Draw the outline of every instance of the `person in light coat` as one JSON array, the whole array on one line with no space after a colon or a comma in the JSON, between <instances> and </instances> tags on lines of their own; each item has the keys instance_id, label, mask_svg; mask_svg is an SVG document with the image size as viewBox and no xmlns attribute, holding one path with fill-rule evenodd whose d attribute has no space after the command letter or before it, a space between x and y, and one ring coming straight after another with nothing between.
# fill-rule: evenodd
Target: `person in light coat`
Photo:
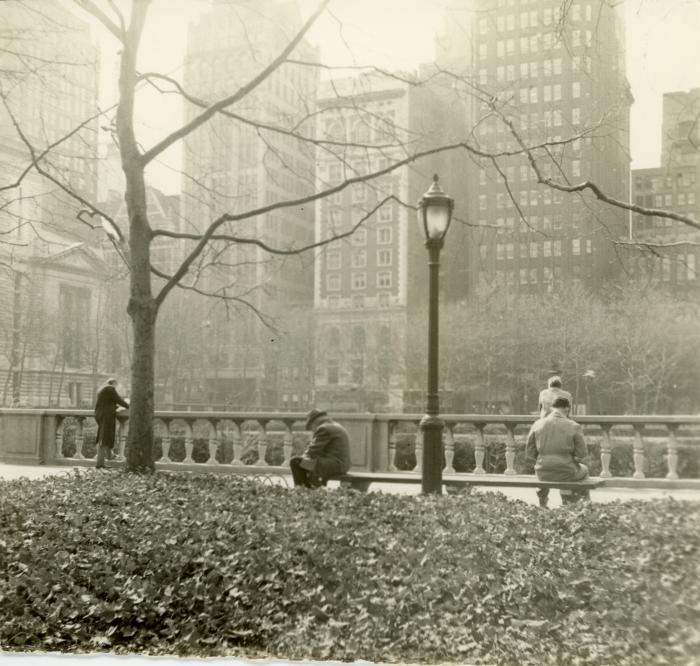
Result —
<instances>
[{"instance_id":1,"label":"person in light coat","mask_svg":"<svg viewBox=\"0 0 700 666\"><path fill-rule=\"evenodd\" d=\"M562 382L560 376L551 376L548 381L548 388L541 391L539 395L538 404L538 408L540 413L540 417L545 417L550 413L554 401L558 398L566 398L571 405L573 401L570 393L562 389Z\"/></svg>"},{"instance_id":2,"label":"person in light coat","mask_svg":"<svg viewBox=\"0 0 700 666\"><path fill-rule=\"evenodd\" d=\"M587 464L588 453L581 425L569 418L570 402L567 397L558 397L553 402L550 413L533 424L528 435L526 450L528 459L535 459L535 472L540 481L579 481L585 479L589 473ZM568 503L589 495L588 491L562 490L562 503ZM547 506L549 488L540 488L537 492L541 506Z\"/></svg>"}]
</instances>

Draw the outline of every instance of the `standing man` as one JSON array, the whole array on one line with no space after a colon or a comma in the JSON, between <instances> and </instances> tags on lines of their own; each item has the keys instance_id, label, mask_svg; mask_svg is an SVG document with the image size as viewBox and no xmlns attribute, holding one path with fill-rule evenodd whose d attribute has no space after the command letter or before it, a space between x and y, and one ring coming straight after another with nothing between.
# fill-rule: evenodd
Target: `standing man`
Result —
<instances>
[{"instance_id":1,"label":"standing man","mask_svg":"<svg viewBox=\"0 0 700 666\"><path fill-rule=\"evenodd\" d=\"M562 389L562 382L560 376L551 376L548 381L548 388L541 391L539 395L538 406L541 418L547 416L551 411L554 401L558 398L566 398L572 404L572 397L570 393Z\"/></svg>"},{"instance_id":2,"label":"standing man","mask_svg":"<svg viewBox=\"0 0 700 666\"><path fill-rule=\"evenodd\" d=\"M307 416L305 429L312 431L312 438L302 456L295 456L290 459L290 466L295 486L304 486L310 488L324 486L329 478L346 473L350 468L351 464L348 434L344 428L329 417L325 411L312 409Z\"/></svg>"},{"instance_id":3,"label":"standing man","mask_svg":"<svg viewBox=\"0 0 700 666\"><path fill-rule=\"evenodd\" d=\"M110 378L98 392L95 407L95 416L98 426L96 442L97 446L96 468L105 468L105 454L110 459L114 458L113 449L115 440L116 424L116 413L118 406L128 409L129 405L117 392L116 387L118 383L116 379Z\"/></svg>"},{"instance_id":4,"label":"standing man","mask_svg":"<svg viewBox=\"0 0 700 666\"><path fill-rule=\"evenodd\" d=\"M528 436L526 449L528 458L536 458L535 471L539 480L546 481L579 481L588 477L588 466L583 462L587 460L588 453L581 426L568 417L570 406L569 400L564 397L559 397L554 400L551 411L548 416L538 419L532 426ZM589 498L589 491L569 491L561 490L562 503L572 503L581 498ZM547 507L549 489L540 487L537 492L541 506Z\"/></svg>"}]
</instances>

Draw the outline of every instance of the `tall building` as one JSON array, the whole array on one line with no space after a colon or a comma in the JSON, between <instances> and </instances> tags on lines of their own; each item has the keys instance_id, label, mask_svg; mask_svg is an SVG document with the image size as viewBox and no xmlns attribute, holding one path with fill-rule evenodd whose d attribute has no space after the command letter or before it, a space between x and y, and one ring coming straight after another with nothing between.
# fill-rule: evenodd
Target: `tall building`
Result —
<instances>
[{"instance_id":1,"label":"tall building","mask_svg":"<svg viewBox=\"0 0 700 666\"><path fill-rule=\"evenodd\" d=\"M0 186L17 185L0 192L0 265L0 293L2 300L0 319L0 387L3 405L84 407L91 403L95 387L104 379L105 359L98 351L103 340L100 324L106 294L103 281L105 265L100 252L90 245L94 237L89 228L75 218L83 206L66 193L63 187L89 201L96 201L97 109L98 47L92 40L88 26L59 3L9 1L2 3L0 34L0 65L3 102L0 106ZM52 181L31 168L32 152L40 158L41 169L52 176Z\"/></svg>"},{"instance_id":2,"label":"tall building","mask_svg":"<svg viewBox=\"0 0 700 666\"><path fill-rule=\"evenodd\" d=\"M16 240L26 242L44 227L65 233L84 234L86 227L75 219L81 206L61 189L62 184L88 201L95 201L97 193L96 161L98 120L95 116L97 110L98 48L91 38L88 24L78 19L59 3L21 2L12 1L3 3L0 33L0 70L3 74L3 95L10 112L0 104L0 167L5 185L17 178L31 162L30 150L16 128L12 116L27 141L39 156L48 146L58 142L41 161L41 166L59 182L54 183L31 171L19 186L1 193L0 229Z\"/></svg>"},{"instance_id":3,"label":"tall building","mask_svg":"<svg viewBox=\"0 0 700 666\"><path fill-rule=\"evenodd\" d=\"M310 195L314 190L314 150L312 142L304 140L318 79L318 52L303 39L291 57L310 64L285 63L229 110L233 115L219 114L185 139L183 153L183 222L186 229L201 231L223 213L237 214ZM204 267L199 286L224 297L239 299L217 309L210 324L219 332L217 373L208 378L208 395L212 402L243 407L276 408L282 400L277 379L281 351L280 334L265 326L255 312L274 324L288 318L289 310L311 313L313 257L306 255L277 256L254 244L213 242L196 268ZM265 0L228 3L218 2L190 28L185 63L184 84L188 92L209 103L229 95L254 78L284 49L303 23L296 1ZM310 244L313 238L313 205L286 207L223 225L219 231L261 241L273 248L288 250ZM314 398L302 381L297 392L300 408ZM202 109L188 104L186 118L194 118Z\"/></svg>"},{"instance_id":4,"label":"tall building","mask_svg":"<svg viewBox=\"0 0 700 666\"><path fill-rule=\"evenodd\" d=\"M558 0L478 0L470 5L473 20L464 38L472 64L470 117L477 144L486 151L501 154L521 149L512 129L526 145L532 147L543 176L568 184L590 179L610 195L627 201L629 192L629 108L631 101L624 65L624 29L621 7L599 0L562 3ZM539 184L525 155L503 155L496 162L483 158L469 176L472 205L469 217L477 226L473 239L472 282L481 290L509 287L531 292L546 292L577 281L594 288L617 275L620 268L612 242L627 229L627 214L599 203L589 194L566 194ZM448 35L451 44L456 42L454 25ZM452 11L467 4L454 1ZM489 99L495 100L497 113L489 105Z\"/></svg>"},{"instance_id":5,"label":"tall building","mask_svg":"<svg viewBox=\"0 0 700 666\"><path fill-rule=\"evenodd\" d=\"M425 362L425 350L409 349L409 331L414 313L427 305L427 252L423 246L425 239L416 219L415 203L430 185L433 173L438 173L446 190L457 190L459 172L447 154L406 165L367 181L353 184L316 203L316 238L318 242L353 231L351 235L323 246L316 254L314 302L316 324L315 377L316 404L335 410L400 412L405 408L410 374ZM413 86L411 74L382 75L373 73L322 83L317 104L317 134L320 144L317 153L317 191L331 188L353 178L383 170L413 151L457 139L462 113L449 118L447 96L437 76L432 85ZM457 223L454 237L445 251L445 260L459 244L460 231ZM457 298L462 285L456 280L452 289L446 281L446 292ZM425 81L435 67L425 67Z\"/></svg>"},{"instance_id":6,"label":"tall building","mask_svg":"<svg viewBox=\"0 0 700 666\"><path fill-rule=\"evenodd\" d=\"M700 89L664 93L660 167L634 170L632 175L633 201L643 207L671 210L700 221L700 128L697 121L700 111ZM629 271L635 280L679 287L700 287L700 253L697 248L700 231L673 219L633 214L630 240L656 245L652 250L645 250L644 246L628 251Z\"/></svg>"},{"instance_id":7,"label":"tall building","mask_svg":"<svg viewBox=\"0 0 700 666\"><path fill-rule=\"evenodd\" d=\"M679 91L663 94L662 143L661 166L666 169L678 166L698 165L700 161L700 88L695 88L688 91Z\"/></svg>"}]
</instances>

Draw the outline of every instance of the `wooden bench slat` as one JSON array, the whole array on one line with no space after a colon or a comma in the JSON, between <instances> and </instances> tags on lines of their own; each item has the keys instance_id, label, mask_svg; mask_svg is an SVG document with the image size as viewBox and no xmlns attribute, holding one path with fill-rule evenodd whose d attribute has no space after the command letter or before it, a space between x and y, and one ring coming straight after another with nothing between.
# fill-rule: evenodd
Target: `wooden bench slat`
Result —
<instances>
[{"instance_id":1,"label":"wooden bench slat","mask_svg":"<svg viewBox=\"0 0 700 666\"><path fill-rule=\"evenodd\" d=\"M453 486L473 486L550 488L576 490L597 488L605 484L605 480L598 477L590 477L581 481L540 481L533 475L474 474L470 473L443 475L443 484ZM366 488L372 483L398 483L421 484L421 476L411 472L386 473L380 472L348 472L347 474L332 478L343 483L348 483L353 486Z\"/></svg>"}]
</instances>

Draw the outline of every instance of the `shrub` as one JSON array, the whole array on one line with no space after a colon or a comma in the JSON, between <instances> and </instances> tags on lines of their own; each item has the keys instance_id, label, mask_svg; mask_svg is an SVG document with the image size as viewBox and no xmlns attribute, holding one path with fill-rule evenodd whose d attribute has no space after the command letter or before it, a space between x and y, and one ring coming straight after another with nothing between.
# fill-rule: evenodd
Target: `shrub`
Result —
<instances>
[{"instance_id":1,"label":"shrub","mask_svg":"<svg viewBox=\"0 0 700 666\"><path fill-rule=\"evenodd\" d=\"M0 483L0 648L22 650L102 651L258 658L523 664L686 664L700 647L698 627L700 600L697 560L700 553L700 512L695 504L660 501L578 505L546 511L490 493L439 497L369 494L343 490L293 491L231 476L158 473L148 477L88 471L73 476Z\"/></svg>"}]
</instances>

